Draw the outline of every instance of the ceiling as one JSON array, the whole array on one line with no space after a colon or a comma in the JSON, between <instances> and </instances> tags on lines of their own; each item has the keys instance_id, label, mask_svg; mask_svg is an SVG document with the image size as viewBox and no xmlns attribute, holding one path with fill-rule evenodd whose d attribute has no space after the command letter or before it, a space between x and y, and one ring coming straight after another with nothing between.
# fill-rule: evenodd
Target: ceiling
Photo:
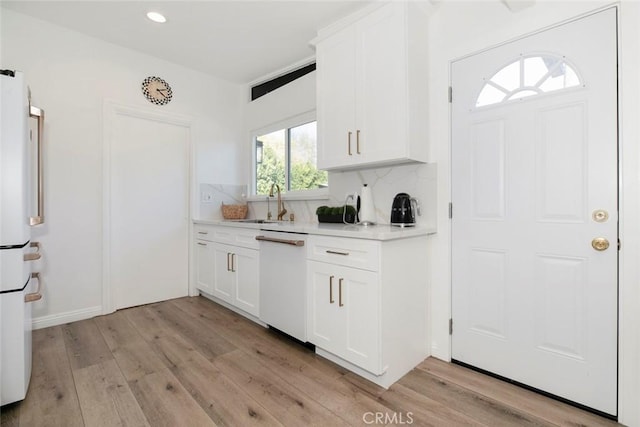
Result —
<instances>
[{"instance_id":1,"label":"ceiling","mask_svg":"<svg viewBox=\"0 0 640 427\"><path fill-rule=\"evenodd\" d=\"M308 42L315 37L317 30L354 11L367 5L372 0L319 0L275 1L271 0L253 1L235 0L183 1L24 1L0 1L1 6L119 45L126 47L237 83L249 83L311 57L314 53ZM153 10L163 13L168 21L164 24L157 24L146 18L146 13Z\"/></svg>"}]
</instances>

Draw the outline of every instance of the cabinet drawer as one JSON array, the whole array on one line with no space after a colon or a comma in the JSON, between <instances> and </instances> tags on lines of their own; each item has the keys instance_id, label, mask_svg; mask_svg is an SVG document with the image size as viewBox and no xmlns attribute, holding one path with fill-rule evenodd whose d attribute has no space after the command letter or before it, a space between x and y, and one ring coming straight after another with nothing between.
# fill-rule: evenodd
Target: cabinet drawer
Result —
<instances>
[{"instance_id":1,"label":"cabinet drawer","mask_svg":"<svg viewBox=\"0 0 640 427\"><path fill-rule=\"evenodd\" d=\"M194 224L194 239L200 240L213 241L213 235L214 235L213 231L214 227L206 225L198 224Z\"/></svg>"},{"instance_id":2,"label":"cabinet drawer","mask_svg":"<svg viewBox=\"0 0 640 427\"><path fill-rule=\"evenodd\" d=\"M259 249L259 242L254 239L259 234L259 230L247 228L220 226L216 226L197 224L194 227L194 237L196 239L221 243L253 249Z\"/></svg>"},{"instance_id":3,"label":"cabinet drawer","mask_svg":"<svg viewBox=\"0 0 640 427\"><path fill-rule=\"evenodd\" d=\"M349 238L339 238L319 236L311 236L308 241L308 259L312 260L362 269L372 271L379 271L379 266L380 242Z\"/></svg>"}]
</instances>

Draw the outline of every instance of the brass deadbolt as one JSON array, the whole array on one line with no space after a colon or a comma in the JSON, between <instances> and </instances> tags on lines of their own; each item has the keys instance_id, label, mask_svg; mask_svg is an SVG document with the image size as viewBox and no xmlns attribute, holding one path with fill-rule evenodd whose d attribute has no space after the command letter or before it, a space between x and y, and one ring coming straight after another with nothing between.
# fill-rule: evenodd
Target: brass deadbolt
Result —
<instances>
[{"instance_id":1,"label":"brass deadbolt","mask_svg":"<svg viewBox=\"0 0 640 427\"><path fill-rule=\"evenodd\" d=\"M592 212L592 217L595 222L601 222L599 223L605 222L608 220L609 216L608 212L604 210L596 210Z\"/></svg>"}]
</instances>

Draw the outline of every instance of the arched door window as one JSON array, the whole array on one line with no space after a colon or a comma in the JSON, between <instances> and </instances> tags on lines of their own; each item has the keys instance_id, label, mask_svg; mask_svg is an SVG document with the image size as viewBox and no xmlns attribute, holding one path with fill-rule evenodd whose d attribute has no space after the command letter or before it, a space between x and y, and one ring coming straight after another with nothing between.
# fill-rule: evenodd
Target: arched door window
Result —
<instances>
[{"instance_id":1,"label":"arched door window","mask_svg":"<svg viewBox=\"0 0 640 427\"><path fill-rule=\"evenodd\" d=\"M546 93L583 85L582 81L573 67L566 62L565 58L547 54L541 55L535 55L523 56L499 70L489 79L484 79L485 83L476 100L476 107L482 107Z\"/></svg>"}]
</instances>

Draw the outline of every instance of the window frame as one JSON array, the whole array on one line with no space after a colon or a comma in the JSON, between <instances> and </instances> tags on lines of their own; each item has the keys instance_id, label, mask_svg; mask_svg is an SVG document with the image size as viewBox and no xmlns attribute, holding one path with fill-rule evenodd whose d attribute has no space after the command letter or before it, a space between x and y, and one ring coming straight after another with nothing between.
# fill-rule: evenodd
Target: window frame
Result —
<instances>
[{"instance_id":1,"label":"window frame","mask_svg":"<svg viewBox=\"0 0 640 427\"><path fill-rule=\"evenodd\" d=\"M290 173L289 168L290 146L289 139L290 129L312 122L317 121L316 110L311 110L251 131L250 137L251 143L250 147L251 153L251 167L249 192L248 201L263 201L267 195L256 194L257 190L256 186L257 172L256 145L257 137L280 130L285 130L286 145L285 150L285 161L288 166L285 171L285 179L288 183ZM282 193L282 198L292 200L323 200L329 198L329 183L327 183L327 187L323 188L304 190L296 190L288 191L285 189L286 193Z\"/></svg>"}]
</instances>

